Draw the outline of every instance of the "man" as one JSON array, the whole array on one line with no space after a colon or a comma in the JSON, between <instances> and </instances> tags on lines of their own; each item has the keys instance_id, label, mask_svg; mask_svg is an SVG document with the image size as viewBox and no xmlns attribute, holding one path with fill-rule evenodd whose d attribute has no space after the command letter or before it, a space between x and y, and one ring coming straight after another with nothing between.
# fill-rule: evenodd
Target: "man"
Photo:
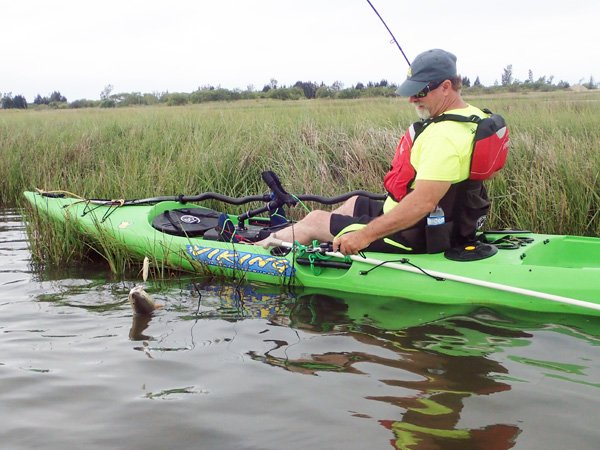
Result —
<instances>
[{"instance_id":1,"label":"man","mask_svg":"<svg viewBox=\"0 0 600 450\"><path fill-rule=\"evenodd\" d=\"M296 224L275 233L260 243L265 246L277 245L278 240L307 244L314 240L324 242L333 241L333 250L346 254L355 254L364 249L404 253L416 253L441 251L458 242L473 239L477 227L476 222L484 217L489 207L482 183L468 180L476 124L446 120L425 122L420 134L412 141L408 131L400 143L390 171L383 180L389 195L384 204L364 197L352 197L333 212L314 210ZM481 110L465 103L461 96L461 79L456 70L456 56L438 48L418 54L409 69L407 78L398 89L399 94L407 97L422 120L434 119L445 113L466 116L488 117ZM439 204L446 213L446 223L438 231L446 234L442 246L432 250L429 245L433 239L428 234L426 218Z\"/></svg>"}]
</instances>

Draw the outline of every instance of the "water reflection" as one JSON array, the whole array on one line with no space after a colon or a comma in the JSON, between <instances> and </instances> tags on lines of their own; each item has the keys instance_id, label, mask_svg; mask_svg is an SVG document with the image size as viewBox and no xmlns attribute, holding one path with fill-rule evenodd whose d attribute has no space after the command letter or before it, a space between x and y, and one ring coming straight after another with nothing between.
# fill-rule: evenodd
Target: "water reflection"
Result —
<instances>
[{"instance_id":1,"label":"water reflection","mask_svg":"<svg viewBox=\"0 0 600 450\"><path fill-rule=\"evenodd\" d=\"M320 294L301 293L284 306L278 297L274 308L264 308L265 295L253 306L251 294L239 303L250 316L267 318L275 326L289 327L320 335L324 333L347 336L371 348L387 349L393 352L393 357L378 356L379 351L363 352L342 350L305 354L295 359L280 351L291 344L283 340L264 340L272 346L267 352L251 351L247 354L254 360L296 373L315 375L321 372L341 372L349 374L372 375L374 366L383 366L406 376L378 379L385 385L402 389L400 395L366 396L370 400L387 403L398 409L398 416L379 420L380 424L393 433L392 446L401 449L459 448L464 449L508 449L514 446L521 429L517 423L492 423L474 428L461 426L461 415L466 406L465 401L472 397L488 396L512 389L507 368L493 358L494 353L529 345L533 335L525 329L544 327L536 320L528 322L526 316L514 321L509 312L505 315L487 309L464 306L442 307L392 299L337 297ZM545 320L554 319L551 328L581 335L587 328L596 333L587 335L590 340L598 341L596 324L584 317L546 316ZM564 364L534 362L564 370ZM570 373L580 373L580 369L571 367ZM532 361L512 359L527 364Z\"/></svg>"},{"instance_id":2,"label":"water reflection","mask_svg":"<svg viewBox=\"0 0 600 450\"><path fill-rule=\"evenodd\" d=\"M273 349L264 353L248 352L253 359L294 372L313 375L323 371L329 371L368 375L374 364L391 368L395 374L408 374L403 378L382 378L378 380L387 385L400 388L407 395L367 396L369 400L387 403L399 409L397 418L379 420L381 425L394 434L393 445L397 448L409 449L448 448L476 448L497 449L512 448L520 431L516 424L493 424L477 429L461 428L459 424L465 400L471 396L488 395L510 389L510 385L497 379L496 375L509 373L507 369L487 356L503 346L526 345L531 335L517 329L500 328L465 315L464 308L454 308L440 317L439 308L393 300L338 298L316 294L299 296L291 309L283 317L279 314L271 318L272 323L318 333L326 332L346 335L369 347L384 348L393 351L393 357L378 356L377 352L335 351L306 355L296 359L274 356L272 352L285 346L286 342L273 342ZM369 301L368 315L363 303Z\"/></svg>"},{"instance_id":3,"label":"water reflection","mask_svg":"<svg viewBox=\"0 0 600 450\"><path fill-rule=\"evenodd\" d=\"M154 338L151 336L142 333L148 328L149 324L152 319L152 315L136 315L134 314L132 318L132 325L129 332L129 339L133 341L153 340Z\"/></svg>"},{"instance_id":4,"label":"water reflection","mask_svg":"<svg viewBox=\"0 0 600 450\"><path fill-rule=\"evenodd\" d=\"M586 366L557 360L503 354L532 345L535 333L544 330L576 337L596 345L600 343L600 327L596 320L580 316L543 315L543 322L538 315L509 310L481 308L469 305L431 305L392 298L372 298L348 295L342 296L306 291L286 292L277 287L182 280L165 284L149 282L148 291L166 306L152 316L136 316L131 313L126 297L134 282L111 282L89 276L84 279L45 280L52 283L51 292L37 295L38 302L110 317L130 316L131 326L123 336L133 341L133 349L154 360L159 353L194 350L199 335L204 345L207 338L202 331L212 320L227 323L260 323L259 330L237 342L244 347L243 354L252 361L297 375L322 376L335 373L341 382L353 382L346 376L370 378L386 389L371 387L360 394L365 401L385 406L381 408L357 408L351 411L352 416L375 420L389 437L392 446L401 449L471 449L511 449L522 432L520 420L499 421L492 412L483 415L475 426L468 420L474 399L485 404L497 394L509 392L517 381L506 362L544 369L554 378L594 387L600 385L586 380ZM169 398L197 392L186 386L182 388L154 390L145 397L150 399ZM173 331L157 333L156 323L175 323L171 328L185 328L190 340L180 345ZM211 338L210 344L232 342L233 337Z\"/></svg>"}]
</instances>

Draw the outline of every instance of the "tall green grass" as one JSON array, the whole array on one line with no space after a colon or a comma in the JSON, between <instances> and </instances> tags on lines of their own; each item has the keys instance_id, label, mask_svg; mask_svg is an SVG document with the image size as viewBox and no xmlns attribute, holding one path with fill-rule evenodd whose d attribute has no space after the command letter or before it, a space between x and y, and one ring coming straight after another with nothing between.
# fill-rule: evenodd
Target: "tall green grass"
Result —
<instances>
[{"instance_id":1,"label":"tall green grass","mask_svg":"<svg viewBox=\"0 0 600 450\"><path fill-rule=\"evenodd\" d=\"M381 180L387 169L400 135L415 118L413 108L403 99L378 98L354 100L315 100L284 102L264 100L206 104L178 107L152 107L47 111L0 111L0 204L11 205L19 202L22 190L38 189L64 189L86 197L107 198L129 198L213 191L235 196L265 192L260 176L262 170L273 169L290 192L332 195L359 188L381 192ZM505 116L510 125L512 148L506 168L487 185L494 202L488 227L520 227L548 233L600 236L600 93L560 93L478 96L466 100L480 107L487 107Z\"/></svg>"}]
</instances>

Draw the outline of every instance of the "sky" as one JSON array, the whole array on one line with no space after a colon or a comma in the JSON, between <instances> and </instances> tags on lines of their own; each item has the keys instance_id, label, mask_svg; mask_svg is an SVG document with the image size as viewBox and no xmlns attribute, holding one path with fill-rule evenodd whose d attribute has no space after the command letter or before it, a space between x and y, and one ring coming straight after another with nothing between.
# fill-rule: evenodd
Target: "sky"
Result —
<instances>
[{"instance_id":1,"label":"sky","mask_svg":"<svg viewBox=\"0 0 600 450\"><path fill-rule=\"evenodd\" d=\"M405 79L408 66L389 34L366 0L83 0L0 0L0 93L23 95L31 103L37 94L45 96L57 90L70 101L81 99L98 99L106 85L113 85L113 93L136 92L144 93L191 92L208 85L232 89L260 89L274 78L279 86L308 81L330 85L337 81L345 87L384 79L396 85ZM554 76L554 83L563 80L573 84L600 80L600 2L593 0L574 2L551 0L504 0L500 2L453 2L446 0L371 0L393 33L410 60L426 49L442 48L456 54L459 73L473 82L477 76L485 86L500 80L505 67L512 65L513 77L525 81L531 69L534 78Z\"/></svg>"}]
</instances>

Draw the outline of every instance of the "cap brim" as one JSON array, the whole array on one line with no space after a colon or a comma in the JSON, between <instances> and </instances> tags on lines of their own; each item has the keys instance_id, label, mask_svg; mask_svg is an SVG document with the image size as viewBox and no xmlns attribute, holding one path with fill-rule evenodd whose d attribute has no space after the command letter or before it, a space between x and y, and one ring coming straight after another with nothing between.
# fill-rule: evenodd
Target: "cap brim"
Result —
<instances>
[{"instance_id":1,"label":"cap brim","mask_svg":"<svg viewBox=\"0 0 600 450\"><path fill-rule=\"evenodd\" d=\"M421 81L405 80L399 87L396 92L399 96L410 97L415 95L427 86L429 82L427 81Z\"/></svg>"}]
</instances>

